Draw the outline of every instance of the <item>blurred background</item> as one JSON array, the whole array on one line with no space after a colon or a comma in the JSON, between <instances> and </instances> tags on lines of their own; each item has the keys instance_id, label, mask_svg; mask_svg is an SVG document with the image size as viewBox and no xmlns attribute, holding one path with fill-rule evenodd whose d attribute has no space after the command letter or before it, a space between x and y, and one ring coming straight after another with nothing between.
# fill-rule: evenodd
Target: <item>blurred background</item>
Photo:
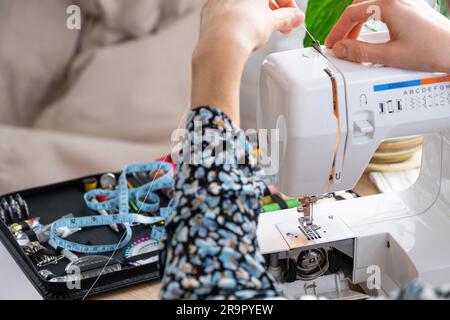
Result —
<instances>
[{"instance_id":1,"label":"blurred background","mask_svg":"<svg viewBox=\"0 0 450 320\"><path fill-rule=\"evenodd\" d=\"M129 163L150 161L170 152L172 130L183 126L190 99L190 68L191 54L198 38L199 16L203 0L0 0L0 194L96 173L119 170ZM259 69L263 58L270 52L301 47L304 35L301 30L287 38L276 35L267 46L251 59L245 73L242 98L244 128L256 126L256 109L258 90ZM75 12L67 9L74 4L80 8L81 29L68 28L68 21L73 22ZM305 1L298 2L305 10Z\"/></svg>"},{"instance_id":2,"label":"blurred background","mask_svg":"<svg viewBox=\"0 0 450 320\"><path fill-rule=\"evenodd\" d=\"M0 0L0 194L15 190L36 186L96 173L120 170L128 163L150 161L170 152L171 131L177 128L189 104L190 92L190 68L191 54L197 39L201 0ZM81 29L67 28L78 13L67 9L74 4L80 8Z\"/></svg>"},{"instance_id":3,"label":"blurred background","mask_svg":"<svg viewBox=\"0 0 450 320\"><path fill-rule=\"evenodd\" d=\"M184 124L190 101L190 70L191 54L198 38L199 16L203 0L0 0L0 194L101 172L120 170L125 164L150 161L170 152L172 131ZM244 128L256 128L256 116L260 66L265 56L273 52L303 47L304 29L300 28L288 37L276 33L266 46L252 56L244 72L241 96L242 124ZM306 10L307 0L297 0L301 9ZM71 28L74 24L79 13L80 28ZM74 4L80 11L72 11Z\"/></svg>"}]
</instances>

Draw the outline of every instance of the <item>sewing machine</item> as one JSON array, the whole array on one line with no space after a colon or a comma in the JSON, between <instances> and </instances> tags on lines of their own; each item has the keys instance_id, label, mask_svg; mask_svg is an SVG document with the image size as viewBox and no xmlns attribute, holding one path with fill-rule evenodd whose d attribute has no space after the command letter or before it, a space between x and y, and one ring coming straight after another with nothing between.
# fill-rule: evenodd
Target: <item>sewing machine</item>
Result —
<instances>
[{"instance_id":1,"label":"sewing machine","mask_svg":"<svg viewBox=\"0 0 450 320\"><path fill-rule=\"evenodd\" d=\"M269 55L262 66L259 127L263 129L275 129L276 134L271 134L268 151L278 170L273 176L280 191L289 196L307 195L300 208L262 214L259 222L258 235L261 251L270 257L270 271L281 283L280 288L285 295L297 298L311 294L334 298L351 299L364 298L363 294L351 290L349 283L360 285L368 295L384 295L417 278L436 286L450 282L450 200L450 104L450 77L443 74L433 74L403 70L376 65L352 63L335 58L330 50L308 48ZM315 204L324 195L337 191L352 189L363 174L374 153L383 139L426 133L421 173L417 183L407 191L329 203ZM386 41L386 34L373 34L368 41L375 42Z\"/></svg>"}]
</instances>

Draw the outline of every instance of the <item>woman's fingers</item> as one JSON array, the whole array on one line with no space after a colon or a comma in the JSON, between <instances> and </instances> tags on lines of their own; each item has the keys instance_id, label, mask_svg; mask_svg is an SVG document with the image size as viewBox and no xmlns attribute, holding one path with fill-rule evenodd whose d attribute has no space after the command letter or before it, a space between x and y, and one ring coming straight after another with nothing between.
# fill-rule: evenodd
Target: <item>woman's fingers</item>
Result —
<instances>
[{"instance_id":1,"label":"woman's fingers","mask_svg":"<svg viewBox=\"0 0 450 320\"><path fill-rule=\"evenodd\" d=\"M345 11L337 23L328 36L325 43L328 48L332 48L336 42L346 38L351 32L361 24L366 22L373 14L372 7L370 6L376 6L380 7L381 0L374 0L370 1L365 1L350 5ZM352 33L352 37L355 35Z\"/></svg>"},{"instance_id":2,"label":"woman's fingers","mask_svg":"<svg viewBox=\"0 0 450 320\"><path fill-rule=\"evenodd\" d=\"M390 54L391 44L387 43L373 44L365 42L352 39L345 39L336 43L333 49L334 54L339 58L348 60L359 63L368 62L391 65L395 65L396 63L394 60L396 55Z\"/></svg>"},{"instance_id":3,"label":"woman's fingers","mask_svg":"<svg viewBox=\"0 0 450 320\"><path fill-rule=\"evenodd\" d=\"M269 5L272 10L273 10L285 7L298 8L297 3L294 1L296 0L269 0Z\"/></svg>"},{"instance_id":4,"label":"woman's fingers","mask_svg":"<svg viewBox=\"0 0 450 320\"><path fill-rule=\"evenodd\" d=\"M279 7L280 8L288 8L286 7L297 8L298 10L297 2L296 4L295 0L274 0Z\"/></svg>"},{"instance_id":5,"label":"woman's fingers","mask_svg":"<svg viewBox=\"0 0 450 320\"><path fill-rule=\"evenodd\" d=\"M364 25L364 23L359 23L361 24L356 25L348 34L346 38L349 39L358 39L361 33L362 29Z\"/></svg>"},{"instance_id":6,"label":"woman's fingers","mask_svg":"<svg viewBox=\"0 0 450 320\"><path fill-rule=\"evenodd\" d=\"M280 8L279 7L276 1L274 0L269 0L269 6L271 10L275 10Z\"/></svg>"},{"instance_id":7,"label":"woman's fingers","mask_svg":"<svg viewBox=\"0 0 450 320\"><path fill-rule=\"evenodd\" d=\"M275 30L282 32L284 34L288 34L292 32L294 28L298 27L304 20L304 15L298 8L297 3L293 0L270 0L269 4L271 9L275 11L283 10L281 12L275 12L276 20ZM295 9L298 13L295 13L288 9ZM299 19L302 22L298 23ZM287 11L283 9L287 9L290 11Z\"/></svg>"},{"instance_id":8,"label":"woman's fingers","mask_svg":"<svg viewBox=\"0 0 450 320\"><path fill-rule=\"evenodd\" d=\"M284 33L288 33L302 24L304 20L304 16L303 12L296 8L282 8L272 11L275 18L274 27L274 31L279 31Z\"/></svg>"}]
</instances>

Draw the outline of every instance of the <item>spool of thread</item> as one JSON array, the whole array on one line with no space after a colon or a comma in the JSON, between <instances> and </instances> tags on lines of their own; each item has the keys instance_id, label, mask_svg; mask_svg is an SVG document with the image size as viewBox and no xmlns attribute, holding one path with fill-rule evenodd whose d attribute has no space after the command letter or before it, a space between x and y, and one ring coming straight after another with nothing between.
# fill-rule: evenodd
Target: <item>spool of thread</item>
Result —
<instances>
[{"instance_id":1,"label":"spool of thread","mask_svg":"<svg viewBox=\"0 0 450 320\"><path fill-rule=\"evenodd\" d=\"M264 212L271 212L278 211L282 210L281 206L277 203L273 203L262 207L264 208L261 210ZM297 199L295 198L285 201L285 202L288 209L295 208L299 207L299 203Z\"/></svg>"},{"instance_id":2,"label":"spool of thread","mask_svg":"<svg viewBox=\"0 0 450 320\"><path fill-rule=\"evenodd\" d=\"M92 190L94 190L98 188L98 180L95 178L87 178L82 181L84 188L85 191L88 192Z\"/></svg>"},{"instance_id":3,"label":"spool of thread","mask_svg":"<svg viewBox=\"0 0 450 320\"><path fill-rule=\"evenodd\" d=\"M267 196L263 198L262 202L263 206L266 206L272 204L274 202L271 196Z\"/></svg>"},{"instance_id":4,"label":"spool of thread","mask_svg":"<svg viewBox=\"0 0 450 320\"><path fill-rule=\"evenodd\" d=\"M109 190L114 190L114 189L117 185L117 179L114 173L108 173L103 175L100 178L100 185L102 189Z\"/></svg>"}]
</instances>

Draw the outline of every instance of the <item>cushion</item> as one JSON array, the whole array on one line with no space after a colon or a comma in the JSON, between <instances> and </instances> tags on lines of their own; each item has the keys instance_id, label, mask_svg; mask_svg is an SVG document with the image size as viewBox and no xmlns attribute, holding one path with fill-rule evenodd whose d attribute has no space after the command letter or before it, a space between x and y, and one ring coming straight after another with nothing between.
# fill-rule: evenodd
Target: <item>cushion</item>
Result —
<instances>
[{"instance_id":1,"label":"cushion","mask_svg":"<svg viewBox=\"0 0 450 320\"><path fill-rule=\"evenodd\" d=\"M42 0L38 1L14 0L2 0L0 4L0 123L25 126L30 124L42 110L52 95L56 93L60 80L64 78L66 69L69 62L73 57L79 33L77 30L70 30L65 27L67 18L66 9L72 0Z\"/></svg>"},{"instance_id":2,"label":"cushion","mask_svg":"<svg viewBox=\"0 0 450 320\"><path fill-rule=\"evenodd\" d=\"M198 38L199 8L155 33L139 39L128 41L115 45L93 49L86 53L75 62L69 77L68 90L56 101L47 108L34 123L35 128L123 139L149 143L165 143L170 146L170 135L175 128L185 124L180 120L190 106L191 57Z\"/></svg>"}]
</instances>

